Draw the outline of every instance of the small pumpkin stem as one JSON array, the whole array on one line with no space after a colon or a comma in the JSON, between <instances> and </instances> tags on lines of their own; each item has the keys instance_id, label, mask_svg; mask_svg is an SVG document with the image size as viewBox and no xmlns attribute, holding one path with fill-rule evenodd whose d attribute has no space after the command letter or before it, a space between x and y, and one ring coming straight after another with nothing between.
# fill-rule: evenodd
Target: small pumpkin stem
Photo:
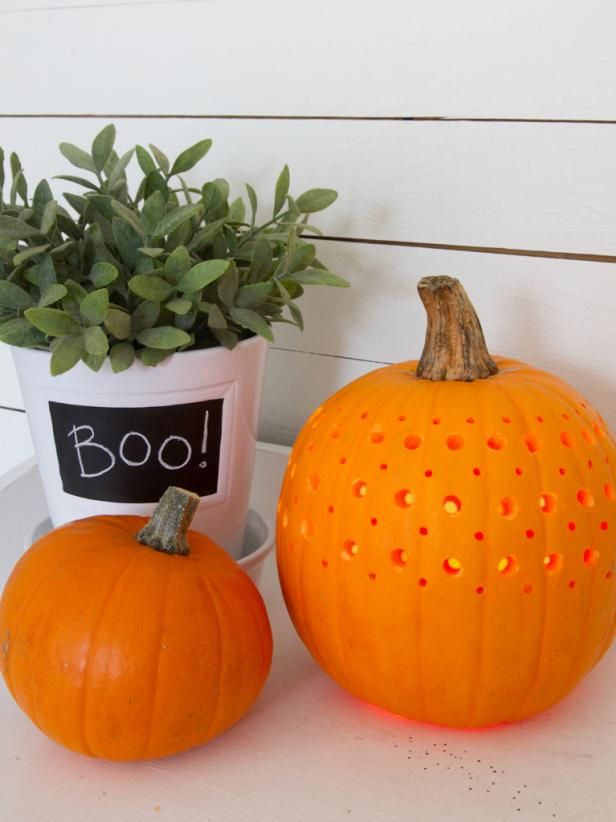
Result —
<instances>
[{"instance_id":1,"label":"small pumpkin stem","mask_svg":"<svg viewBox=\"0 0 616 822\"><path fill-rule=\"evenodd\" d=\"M436 381L470 381L486 378L497 373L498 369L488 352L480 322L472 304L459 280L449 276L441 275L422 278L418 284L418 291L427 313L427 328L424 348L416 372L418 378Z\"/></svg>"},{"instance_id":2,"label":"small pumpkin stem","mask_svg":"<svg viewBox=\"0 0 616 822\"><path fill-rule=\"evenodd\" d=\"M194 493L171 485L163 494L150 519L137 535L137 541L161 552L180 555L188 555L190 551L186 535L188 529L199 504L200 498Z\"/></svg>"}]
</instances>

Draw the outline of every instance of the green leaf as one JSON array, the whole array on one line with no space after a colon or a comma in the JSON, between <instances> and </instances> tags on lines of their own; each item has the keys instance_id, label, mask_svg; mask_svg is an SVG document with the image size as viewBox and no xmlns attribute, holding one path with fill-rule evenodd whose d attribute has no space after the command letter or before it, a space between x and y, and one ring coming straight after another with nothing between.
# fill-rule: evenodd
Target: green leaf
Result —
<instances>
[{"instance_id":1,"label":"green leaf","mask_svg":"<svg viewBox=\"0 0 616 822\"><path fill-rule=\"evenodd\" d=\"M193 168L208 152L212 145L212 139L206 139L197 143L180 153L173 164L171 169L170 176L173 175L183 173Z\"/></svg>"},{"instance_id":2,"label":"green leaf","mask_svg":"<svg viewBox=\"0 0 616 822\"><path fill-rule=\"evenodd\" d=\"M272 266L273 258L271 244L265 237L261 236L256 242L251 257L249 275L252 282L264 279L269 273Z\"/></svg>"},{"instance_id":3,"label":"green leaf","mask_svg":"<svg viewBox=\"0 0 616 822\"><path fill-rule=\"evenodd\" d=\"M16 310L22 310L32 306L33 301L28 292L16 284L2 280L0 280L0 306L6 307Z\"/></svg>"},{"instance_id":4,"label":"green leaf","mask_svg":"<svg viewBox=\"0 0 616 822\"><path fill-rule=\"evenodd\" d=\"M191 251L200 251L207 245L212 242L215 237L219 234L226 222L226 218L222 218L209 224L195 234L189 243L189 247Z\"/></svg>"},{"instance_id":5,"label":"green leaf","mask_svg":"<svg viewBox=\"0 0 616 822\"><path fill-rule=\"evenodd\" d=\"M350 283L338 275L323 269L310 268L302 271L291 274L289 278L298 283L308 285L322 285L340 287L350 287Z\"/></svg>"},{"instance_id":6,"label":"green leaf","mask_svg":"<svg viewBox=\"0 0 616 822\"><path fill-rule=\"evenodd\" d=\"M103 355L107 353L108 349L108 341L107 336L102 328L98 324L85 329L83 333L85 348L88 353L94 355Z\"/></svg>"},{"instance_id":7,"label":"green leaf","mask_svg":"<svg viewBox=\"0 0 616 822\"><path fill-rule=\"evenodd\" d=\"M192 301L185 298L175 298L166 302L165 307L177 315L185 315L192 309Z\"/></svg>"},{"instance_id":8,"label":"green leaf","mask_svg":"<svg viewBox=\"0 0 616 822\"><path fill-rule=\"evenodd\" d=\"M165 253L165 249L161 248L153 247L141 247L137 250L141 253L153 259L158 257Z\"/></svg>"},{"instance_id":9,"label":"green leaf","mask_svg":"<svg viewBox=\"0 0 616 822\"><path fill-rule=\"evenodd\" d=\"M234 267L230 267L222 277L218 285L218 295L221 301L224 305L229 306L233 304L235 296L239 286L239 277L237 271Z\"/></svg>"},{"instance_id":10,"label":"green leaf","mask_svg":"<svg viewBox=\"0 0 616 822\"><path fill-rule=\"evenodd\" d=\"M129 289L138 296L145 300L160 303L167 299L173 292L174 288L162 278L155 275L140 274L132 277L128 282Z\"/></svg>"},{"instance_id":11,"label":"green leaf","mask_svg":"<svg viewBox=\"0 0 616 822\"><path fill-rule=\"evenodd\" d=\"M137 265L138 257L138 248L142 246L143 242L143 237L136 233L130 225L117 216L112 220L112 232L123 262L132 269Z\"/></svg>"},{"instance_id":12,"label":"green leaf","mask_svg":"<svg viewBox=\"0 0 616 822\"><path fill-rule=\"evenodd\" d=\"M75 333L62 337L54 348L52 352L50 364L50 372L53 376L57 376L68 371L78 363L84 352L84 343L82 333ZM40 309L43 310L53 310L51 309Z\"/></svg>"},{"instance_id":13,"label":"green leaf","mask_svg":"<svg viewBox=\"0 0 616 822\"><path fill-rule=\"evenodd\" d=\"M81 359L84 364L94 372L98 372L101 368L106 358L106 354L100 354L96 355L86 352L82 355Z\"/></svg>"},{"instance_id":14,"label":"green leaf","mask_svg":"<svg viewBox=\"0 0 616 822\"><path fill-rule=\"evenodd\" d=\"M288 194L290 182L290 174L288 166L285 164L277 180L275 188L275 195L273 215L276 216L281 210L285 203Z\"/></svg>"},{"instance_id":15,"label":"green leaf","mask_svg":"<svg viewBox=\"0 0 616 822\"><path fill-rule=\"evenodd\" d=\"M5 157L4 150L0 146L0 202L2 199L2 194L5 180L4 161Z\"/></svg>"},{"instance_id":16,"label":"green leaf","mask_svg":"<svg viewBox=\"0 0 616 822\"><path fill-rule=\"evenodd\" d=\"M79 308L83 320L92 326L98 326L103 322L109 306L109 295L106 288L102 288L89 293L81 302ZM102 352L90 351L90 353L100 353Z\"/></svg>"},{"instance_id":17,"label":"green leaf","mask_svg":"<svg viewBox=\"0 0 616 822\"><path fill-rule=\"evenodd\" d=\"M223 330L227 328L227 322L220 308L217 304L211 304L208 311L208 326L213 329Z\"/></svg>"},{"instance_id":18,"label":"green leaf","mask_svg":"<svg viewBox=\"0 0 616 822\"><path fill-rule=\"evenodd\" d=\"M165 350L173 350L191 341L190 335L184 330L170 326L160 326L154 328L146 329L139 334L137 338L139 343L150 348Z\"/></svg>"},{"instance_id":19,"label":"green leaf","mask_svg":"<svg viewBox=\"0 0 616 822\"><path fill-rule=\"evenodd\" d=\"M158 165L161 170L165 175L169 175L170 164L168 159L166 156L159 148L152 144L149 144L150 149L155 158Z\"/></svg>"},{"instance_id":20,"label":"green leaf","mask_svg":"<svg viewBox=\"0 0 616 822\"><path fill-rule=\"evenodd\" d=\"M95 137L92 144L92 157L96 171L102 172L112 152L116 135L116 130L114 124L109 124L102 129Z\"/></svg>"},{"instance_id":21,"label":"green leaf","mask_svg":"<svg viewBox=\"0 0 616 822\"><path fill-rule=\"evenodd\" d=\"M97 289L105 288L117 279L119 275L118 269L112 264L105 262L97 262L92 267L90 271L90 279Z\"/></svg>"},{"instance_id":22,"label":"green leaf","mask_svg":"<svg viewBox=\"0 0 616 822\"><path fill-rule=\"evenodd\" d=\"M32 201L33 210L35 223L40 225L46 205L49 201L53 200L53 195L47 180L43 179L38 184L35 189Z\"/></svg>"},{"instance_id":23,"label":"green leaf","mask_svg":"<svg viewBox=\"0 0 616 822\"><path fill-rule=\"evenodd\" d=\"M145 238L145 233L140 222L139 218L136 213L115 199L111 201L111 206L114 212L123 220L130 225L133 230L142 238Z\"/></svg>"},{"instance_id":24,"label":"green leaf","mask_svg":"<svg viewBox=\"0 0 616 822\"><path fill-rule=\"evenodd\" d=\"M165 215L166 208L164 199L160 191L154 191L145 201L142 209L141 218L141 225L146 234L152 234Z\"/></svg>"},{"instance_id":25,"label":"green leaf","mask_svg":"<svg viewBox=\"0 0 616 822\"><path fill-rule=\"evenodd\" d=\"M164 216L157 225L152 233L152 237L162 237L167 235L174 230L187 221L195 217L200 217L202 213L202 207L198 204L191 204L189 205L179 206Z\"/></svg>"},{"instance_id":26,"label":"green leaf","mask_svg":"<svg viewBox=\"0 0 616 822\"><path fill-rule=\"evenodd\" d=\"M185 292L193 292L198 291L221 277L229 267L231 261L225 260L210 260L197 264L184 274L181 277L178 283L178 290Z\"/></svg>"},{"instance_id":27,"label":"green leaf","mask_svg":"<svg viewBox=\"0 0 616 822\"><path fill-rule=\"evenodd\" d=\"M151 348L144 348L137 351L137 356L143 365L152 367L156 366L169 357L172 352L165 350L158 350Z\"/></svg>"},{"instance_id":28,"label":"green leaf","mask_svg":"<svg viewBox=\"0 0 616 822\"><path fill-rule=\"evenodd\" d=\"M130 149L118 160L110 174L107 183L108 189L111 191L115 190L116 186L123 178L125 170L131 159L134 153L134 149Z\"/></svg>"},{"instance_id":29,"label":"green leaf","mask_svg":"<svg viewBox=\"0 0 616 822\"><path fill-rule=\"evenodd\" d=\"M40 230L43 235L47 235L54 227L56 221L58 206L54 200L50 200L45 207L41 221Z\"/></svg>"},{"instance_id":30,"label":"green leaf","mask_svg":"<svg viewBox=\"0 0 616 822\"><path fill-rule=\"evenodd\" d=\"M52 179L57 179L71 182L99 193L99 188L92 182L84 178L76 176L70 175L57 175Z\"/></svg>"},{"instance_id":31,"label":"green leaf","mask_svg":"<svg viewBox=\"0 0 616 822\"><path fill-rule=\"evenodd\" d=\"M272 342L274 341L272 330L269 324L258 313L246 308L231 307L230 313L233 320L243 327L259 335Z\"/></svg>"},{"instance_id":32,"label":"green leaf","mask_svg":"<svg viewBox=\"0 0 616 822\"><path fill-rule=\"evenodd\" d=\"M227 349L232 350L238 344L238 335L234 332L224 329L219 329L211 328L212 335Z\"/></svg>"},{"instance_id":33,"label":"green leaf","mask_svg":"<svg viewBox=\"0 0 616 822\"><path fill-rule=\"evenodd\" d=\"M147 175L151 172L156 170L156 166L146 149L140 145L136 145L135 149L138 163L143 173Z\"/></svg>"},{"instance_id":34,"label":"green leaf","mask_svg":"<svg viewBox=\"0 0 616 822\"><path fill-rule=\"evenodd\" d=\"M63 299L68 294L66 287L61 284L54 283L45 287L42 291L38 304L39 307L46 307Z\"/></svg>"},{"instance_id":35,"label":"green leaf","mask_svg":"<svg viewBox=\"0 0 616 822\"><path fill-rule=\"evenodd\" d=\"M249 184L245 183L246 188L248 197L251 207L251 225L254 226L256 218L257 210L257 195L253 187Z\"/></svg>"},{"instance_id":36,"label":"green leaf","mask_svg":"<svg viewBox=\"0 0 616 822\"><path fill-rule=\"evenodd\" d=\"M45 245L29 247L14 256L13 261L13 265L16 267L27 260L39 254L46 252L50 247L49 243Z\"/></svg>"},{"instance_id":37,"label":"green leaf","mask_svg":"<svg viewBox=\"0 0 616 822\"><path fill-rule=\"evenodd\" d=\"M245 218L245 206L243 201L241 197L237 197L231 204L229 208L229 212L228 219L235 222L243 222Z\"/></svg>"},{"instance_id":38,"label":"green leaf","mask_svg":"<svg viewBox=\"0 0 616 822\"><path fill-rule=\"evenodd\" d=\"M30 308L25 311L25 316L29 322L45 334L49 336L61 336L69 334L73 334L81 332L80 326L63 310L50 308Z\"/></svg>"},{"instance_id":39,"label":"green leaf","mask_svg":"<svg viewBox=\"0 0 616 822\"><path fill-rule=\"evenodd\" d=\"M263 304L271 294L273 288L273 284L270 280L269 282L262 282L243 286L238 290L235 301L236 305L243 308L254 308Z\"/></svg>"},{"instance_id":40,"label":"green leaf","mask_svg":"<svg viewBox=\"0 0 616 822\"><path fill-rule=\"evenodd\" d=\"M0 240L20 240L29 238L36 235L40 235L40 230L31 226L25 222L17 218L6 215L0 214Z\"/></svg>"},{"instance_id":41,"label":"green leaf","mask_svg":"<svg viewBox=\"0 0 616 822\"><path fill-rule=\"evenodd\" d=\"M45 336L26 319L22 317L19 317L0 323L0 341L10 345L21 347L30 347L41 346L45 344Z\"/></svg>"},{"instance_id":42,"label":"green leaf","mask_svg":"<svg viewBox=\"0 0 616 822\"><path fill-rule=\"evenodd\" d=\"M131 334L134 336L138 335L142 330L154 326L158 319L160 311L160 306L158 302L144 301L134 311L131 318Z\"/></svg>"},{"instance_id":43,"label":"green leaf","mask_svg":"<svg viewBox=\"0 0 616 822\"><path fill-rule=\"evenodd\" d=\"M56 276L54 264L52 258L46 253L38 263L29 267L24 275L26 280L42 289L51 284L56 282Z\"/></svg>"},{"instance_id":44,"label":"green leaf","mask_svg":"<svg viewBox=\"0 0 616 822\"><path fill-rule=\"evenodd\" d=\"M104 325L110 334L117 339L121 340L128 339L131 334L131 316L125 312L115 308L110 308L105 316Z\"/></svg>"},{"instance_id":45,"label":"green leaf","mask_svg":"<svg viewBox=\"0 0 616 822\"><path fill-rule=\"evenodd\" d=\"M311 244L303 244L298 246L294 253L288 268L290 274L291 273L308 268L314 261L316 253L316 247Z\"/></svg>"},{"instance_id":46,"label":"green leaf","mask_svg":"<svg viewBox=\"0 0 616 822\"><path fill-rule=\"evenodd\" d=\"M96 174L96 167L92 158L87 152L70 143L62 142L59 147L62 154L71 164L77 167L91 172Z\"/></svg>"},{"instance_id":47,"label":"green leaf","mask_svg":"<svg viewBox=\"0 0 616 822\"><path fill-rule=\"evenodd\" d=\"M129 343L117 343L111 347L110 353L109 355L112 369L114 373L118 373L127 369L132 365L135 359L135 351L133 345Z\"/></svg>"},{"instance_id":48,"label":"green leaf","mask_svg":"<svg viewBox=\"0 0 616 822\"><path fill-rule=\"evenodd\" d=\"M192 266L192 261L189 253L185 246L178 246L169 256L165 262L164 267L164 276L170 282L175 285L178 283L182 275L189 271Z\"/></svg>"},{"instance_id":49,"label":"green leaf","mask_svg":"<svg viewBox=\"0 0 616 822\"><path fill-rule=\"evenodd\" d=\"M299 308L292 302L288 303L289 310L292 316L295 323L300 330L304 331L304 323L302 314Z\"/></svg>"},{"instance_id":50,"label":"green leaf","mask_svg":"<svg viewBox=\"0 0 616 822\"><path fill-rule=\"evenodd\" d=\"M333 203L337 198L338 194L335 190L315 188L305 192L297 198L296 203L297 207L301 213L313 213L323 210Z\"/></svg>"},{"instance_id":51,"label":"green leaf","mask_svg":"<svg viewBox=\"0 0 616 822\"><path fill-rule=\"evenodd\" d=\"M169 200L170 194L169 188L164 178L158 170L154 170L146 176L143 191L143 196L146 198L150 196L154 191L160 191L166 202Z\"/></svg>"},{"instance_id":52,"label":"green leaf","mask_svg":"<svg viewBox=\"0 0 616 822\"><path fill-rule=\"evenodd\" d=\"M114 201L112 197L108 195L104 195L96 193L86 193L86 202L93 204L100 214L108 220L111 221L115 215L112 205ZM71 199L69 202L78 210ZM69 195L65 194L68 200Z\"/></svg>"}]
</instances>

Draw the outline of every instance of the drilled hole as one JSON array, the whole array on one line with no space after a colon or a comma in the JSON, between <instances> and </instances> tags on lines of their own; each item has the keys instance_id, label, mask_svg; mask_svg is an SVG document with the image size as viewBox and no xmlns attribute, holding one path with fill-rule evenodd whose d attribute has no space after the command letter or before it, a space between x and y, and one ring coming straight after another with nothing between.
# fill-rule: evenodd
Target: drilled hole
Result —
<instances>
[{"instance_id":1,"label":"drilled hole","mask_svg":"<svg viewBox=\"0 0 616 822\"><path fill-rule=\"evenodd\" d=\"M477 586L475 590L477 594L482 594L486 591L485 590L484 586L480 585L481 586Z\"/></svg>"},{"instance_id":2,"label":"drilled hole","mask_svg":"<svg viewBox=\"0 0 616 822\"><path fill-rule=\"evenodd\" d=\"M500 516L510 519L514 518L518 511L518 504L515 498L509 496L501 499L498 504L498 512Z\"/></svg>"},{"instance_id":3,"label":"drilled hole","mask_svg":"<svg viewBox=\"0 0 616 822\"><path fill-rule=\"evenodd\" d=\"M566 474L566 470L564 467L560 467L559 469L559 473L561 476L565 476Z\"/></svg>"},{"instance_id":4,"label":"drilled hole","mask_svg":"<svg viewBox=\"0 0 616 822\"><path fill-rule=\"evenodd\" d=\"M480 468L476 467L474 467L472 471L473 475L477 477L481 475L481 471Z\"/></svg>"},{"instance_id":5,"label":"drilled hole","mask_svg":"<svg viewBox=\"0 0 616 822\"><path fill-rule=\"evenodd\" d=\"M462 564L457 558L453 557L449 557L444 560L443 565L443 569L447 575L452 576L459 576L462 572Z\"/></svg>"},{"instance_id":6,"label":"drilled hole","mask_svg":"<svg viewBox=\"0 0 616 822\"><path fill-rule=\"evenodd\" d=\"M341 456L339 459L339 463L342 465L346 464L347 460L347 457L345 456Z\"/></svg>"},{"instance_id":7,"label":"drilled hole","mask_svg":"<svg viewBox=\"0 0 616 822\"><path fill-rule=\"evenodd\" d=\"M543 416L539 415L536 418L537 422L539 423L543 423L544 421L544 420Z\"/></svg>"},{"instance_id":8,"label":"drilled hole","mask_svg":"<svg viewBox=\"0 0 616 822\"><path fill-rule=\"evenodd\" d=\"M441 423L441 419L437 417L436 417L432 419L432 424L434 425L438 425Z\"/></svg>"},{"instance_id":9,"label":"drilled hole","mask_svg":"<svg viewBox=\"0 0 616 822\"><path fill-rule=\"evenodd\" d=\"M592 494L587 488L583 488L578 490L576 497L579 504L586 508L593 507L595 502Z\"/></svg>"},{"instance_id":10,"label":"drilled hole","mask_svg":"<svg viewBox=\"0 0 616 822\"><path fill-rule=\"evenodd\" d=\"M333 439L336 439L340 437L342 433L342 429L340 425L337 424L332 427L330 434Z\"/></svg>"},{"instance_id":11,"label":"drilled hole","mask_svg":"<svg viewBox=\"0 0 616 822\"><path fill-rule=\"evenodd\" d=\"M443 503L443 507L445 512L450 515L454 515L458 514L461 509L462 504L459 498L453 495L449 495L444 498Z\"/></svg>"},{"instance_id":12,"label":"drilled hole","mask_svg":"<svg viewBox=\"0 0 616 822\"><path fill-rule=\"evenodd\" d=\"M523 472L522 468L518 467L516 467L514 471L515 475L518 476L522 476Z\"/></svg>"},{"instance_id":13,"label":"drilled hole","mask_svg":"<svg viewBox=\"0 0 616 822\"><path fill-rule=\"evenodd\" d=\"M552 513L556 510L557 506L557 494L550 492L546 492L540 496L539 501L539 506L542 511L547 514Z\"/></svg>"},{"instance_id":14,"label":"drilled hole","mask_svg":"<svg viewBox=\"0 0 616 822\"><path fill-rule=\"evenodd\" d=\"M593 462L590 458L587 462L587 465L589 469L592 469L593 467Z\"/></svg>"},{"instance_id":15,"label":"drilled hole","mask_svg":"<svg viewBox=\"0 0 616 822\"><path fill-rule=\"evenodd\" d=\"M573 521L569 521L567 524L567 526L568 530L572 531L572 532L576 530L576 523Z\"/></svg>"},{"instance_id":16,"label":"drilled hole","mask_svg":"<svg viewBox=\"0 0 616 822\"><path fill-rule=\"evenodd\" d=\"M398 506L402 508L407 508L411 506L415 501L415 496L410 490L406 489L401 489L396 493L395 497L395 501Z\"/></svg>"},{"instance_id":17,"label":"drilled hole","mask_svg":"<svg viewBox=\"0 0 616 822\"><path fill-rule=\"evenodd\" d=\"M533 590L533 586L529 584L527 584L523 586L523 592L526 594L531 594Z\"/></svg>"},{"instance_id":18,"label":"drilled hole","mask_svg":"<svg viewBox=\"0 0 616 822\"><path fill-rule=\"evenodd\" d=\"M583 439L589 444L594 445L596 442L595 438L592 434L591 432L586 429L581 429L581 434Z\"/></svg>"},{"instance_id":19,"label":"drilled hole","mask_svg":"<svg viewBox=\"0 0 616 822\"><path fill-rule=\"evenodd\" d=\"M540 446L538 437L532 434L530 434L525 437L524 441L527 448L530 453L536 453L539 449Z\"/></svg>"},{"instance_id":20,"label":"drilled hole","mask_svg":"<svg viewBox=\"0 0 616 822\"><path fill-rule=\"evenodd\" d=\"M613 501L616 499L616 492L614 488L611 484L608 483L604 485L604 495L608 500Z\"/></svg>"},{"instance_id":21,"label":"drilled hole","mask_svg":"<svg viewBox=\"0 0 616 822\"><path fill-rule=\"evenodd\" d=\"M475 540L479 541L483 541L485 536L483 532L482 531L478 531L474 533L474 536Z\"/></svg>"},{"instance_id":22,"label":"drilled hole","mask_svg":"<svg viewBox=\"0 0 616 822\"><path fill-rule=\"evenodd\" d=\"M507 555L499 560L497 567L498 572L503 575L514 575L519 569L519 565L515 556L511 555Z\"/></svg>"},{"instance_id":23,"label":"drilled hole","mask_svg":"<svg viewBox=\"0 0 616 822\"><path fill-rule=\"evenodd\" d=\"M400 568L406 567L408 560L408 556L407 552L403 549L399 548L394 550L391 555L391 560L394 565Z\"/></svg>"},{"instance_id":24,"label":"drilled hole","mask_svg":"<svg viewBox=\"0 0 616 822\"><path fill-rule=\"evenodd\" d=\"M564 431L560 433L560 440L563 446L570 448L574 446L574 440L572 436L569 432Z\"/></svg>"},{"instance_id":25,"label":"drilled hole","mask_svg":"<svg viewBox=\"0 0 616 822\"><path fill-rule=\"evenodd\" d=\"M500 434L493 434L487 439L486 443L488 447L492 450L498 451L503 449L506 445L506 439Z\"/></svg>"},{"instance_id":26,"label":"drilled hole","mask_svg":"<svg viewBox=\"0 0 616 822\"><path fill-rule=\"evenodd\" d=\"M427 586L428 582L427 579L422 577L418 580L418 584L420 587L424 587Z\"/></svg>"},{"instance_id":27,"label":"drilled hole","mask_svg":"<svg viewBox=\"0 0 616 822\"><path fill-rule=\"evenodd\" d=\"M418 448L422 444L423 438L421 435L412 433L406 436L404 440L404 447L409 450L414 450Z\"/></svg>"},{"instance_id":28,"label":"drilled hole","mask_svg":"<svg viewBox=\"0 0 616 822\"><path fill-rule=\"evenodd\" d=\"M388 466L386 463L381 463L379 467L380 470L387 470Z\"/></svg>"},{"instance_id":29,"label":"drilled hole","mask_svg":"<svg viewBox=\"0 0 616 822\"><path fill-rule=\"evenodd\" d=\"M372 526L377 526L378 524L378 519L374 517L373 516L370 520L371 527Z\"/></svg>"},{"instance_id":30,"label":"drilled hole","mask_svg":"<svg viewBox=\"0 0 616 822\"><path fill-rule=\"evenodd\" d=\"M403 422L406 420L406 416L404 415L399 415L397 418L397 419L399 422Z\"/></svg>"},{"instance_id":31,"label":"drilled hole","mask_svg":"<svg viewBox=\"0 0 616 822\"><path fill-rule=\"evenodd\" d=\"M563 559L562 555L558 553L550 553L544 557L544 565L546 570L550 573L554 573L560 571L562 567Z\"/></svg>"},{"instance_id":32,"label":"drilled hole","mask_svg":"<svg viewBox=\"0 0 616 822\"><path fill-rule=\"evenodd\" d=\"M319 484L319 475L316 473L312 473L308 479L308 486L311 491L317 491Z\"/></svg>"},{"instance_id":33,"label":"drilled hole","mask_svg":"<svg viewBox=\"0 0 616 822\"><path fill-rule=\"evenodd\" d=\"M383 442L385 438L385 435L382 429L376 428L371 431L370 436L370 441L374 444L379 444Z\"/></svg>"},{"instance_id":34,"label":"drilled hole","mask_svg":"<svg viewBox=\"0 0 616 822\"><path fill-rule=\"evenodd\" d=\"M419 528L419 532L421 536L427 536L429 532L427 527L423 526Z\"/></svg>"},{"instance_id":35,"label":"drilled hole","mask_svg":"<svg viewBox=\"0 0 616 822\"><path fill-rule=\"evenodd\" d=\"M461 435L456 433L457 434L452 434L446 437L446 444L449 450L459 450L463 448L464 444L464 440Z\"/></svg>"},{"instance_id":36,"label":"drilled hole","mask_svg":"<svg viewBox=\"0 0 616 822\"><path fill-rule=\"evenodd\" d=\"M528 529L525 531L525 535L527 539L531 539L534 538L535 534L534 530L530 529Z\"/></svg>"},{"instance_id":37,"label":"drilled hole","mask_svg":"<svg viewBox=\"0 0 616 822\"><path fill-rule=\"evenodd\" d=\"M465 421L468 424L473 424L475 423L475 419L472 417L467 417Z\"/></svg>"},{"instance_id":38,"label":"drilled hole","mask_svg":"<svg viewBox=\"0 0 616 822\"><path fill-rule=\"evenodd\" d=\"M313 532L313 525L309 520L305 519L300 522L300 535L306 539L311 539Z\"/></svg>"},{"instance_id":39,"label":"drilled hole","mask_svg":"<svg viewBox=\"0 0 616 822\"><path fill-rule=\"evenodd\" d=\"M574 589L576 586L576 581L574 580L570 580L568 584L568 586L570 589Z\"/></svg>"},{"instance_id":40,"label":"drilled hole","mask_svg":"<svg viewBox=\"0 0 616 822\"><path fill-rule=\"evenodd\" d=\"M370 414L366 411L365 411L361 413L360 418L362 419L366 419L369 415Z\"/></svg>"},{"instance_id":41,"label":"drilled hole","mask_svg":"<svg viewBox=\"0 0 616 822\"><path fill-rule=\"evenodd\" d=\"M328 513L331 514L334 512L334 506L330 505L329 505L327 509Z\"/></svg>"},{"instance_id":42,"label":"drilled hole","mask_svg":"<svg viewBox=\"0 0 616 822\"><path fill-rule=\"evenodd\" d=\"M329 563L327 559L322 559L321 562L321 564L323 568L327 568Z\"/></svg>"},{"instance_id":43,"label":"drilled hole","mask_svg":"<svg viewBox=\"0 0 616 822\"><path fill-rule=\"evenodd\" d=\"M424 473L424 476L427 478L431 478L433 475L433 471L430 469L426 469Z\"/></svg>"},{"instance_id":44,"label":"drilled hole","mask_svg":"<svg viewBox=\"0 0 616 822\"><path fill-rule=\"evenodd\" d=\"M609 526L607 521L602 521L600 524L600 529L605 531L609 529L608 528Z\"/></svg>"},{"instance_id":45,"label":"drilled hole","mask_svg":"<svg viewBox=\"0 0 616 822\"><path fill-rule=\"evenodd\" d=\"M583 560L585 565L590 567L596 565L600 555L598 550L590 548L584 550L583 556Z\"/></svg>"},{"instance_id":46,"label":"drilled hole","mask_svg":"<svg viewBox=\"0 0 616 822\"><path fill-rule=\"evenodd\" d=\"M506 424L511 424L512 420L511 419L509 416L503 416L502 418L502 422Z\"/></svg>"},{"instance_id":47,"label":"drilled hole","mask_svg":"<svg viewBox=\"0 0 616 822\"><path fill-rule=\"evenodd\" d=\"M367 483L362 480L356 480L352 485L352 492L354 496L360 498L365 496L367 492Z\"/></svg>"},{"instance_id":48,"label":"drilled hole","mask_svg":"<svg viewBox=\"0 0 616 822\"><path fill-rule=\"evenodd\" d=\"M359 551L359 547L355 541L351 539L348 539L343 542L343 549L342 554L344 558L349 559L353 558L357 555Z\"/></svg>"},{"instance_id":49,"label":"drilled hole","mask_svg":"<svg viewBox=\"0 0 616 822\"><path fill-rule=\"evenodd\" d=\"M371 581L375 581L376 579L376 574L373 572L369 572L368 575L368 579Z\"/></svg>"}]
</instances>

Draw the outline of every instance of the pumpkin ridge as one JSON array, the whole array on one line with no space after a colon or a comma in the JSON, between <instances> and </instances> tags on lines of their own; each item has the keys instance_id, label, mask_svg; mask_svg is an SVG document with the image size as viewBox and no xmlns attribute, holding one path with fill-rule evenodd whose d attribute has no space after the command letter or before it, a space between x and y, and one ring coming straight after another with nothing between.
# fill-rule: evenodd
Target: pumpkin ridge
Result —
<instances>
[{"instance_id":1,"label":"pumpkin ridge","mask_svg":"<svg viewBox=\"0 0 616 822\"><path fill-rule=\"evenodd\" d=\"M83 694L80 713L81 713L81 720L79 724L81 728L84 749L87 755L93 757L97 756L89 745L87 740L86 729L86 716L88 697L88 690L89 668L97 635L104 618L111 599L114 593L117 589L128 568L136 557L142 553L140 544L135 549L117 576L103 600L98 617L90 633L91 637L85 661L83 682L82 686Z\"/></svg>"},{"instance_id":2,"label":"pumpkin ridge","mask_svg":"<svg viewBox=\"0 0 616 822\"><path fill-rule=\"evenodd\" d=\"M209 739L216 720L220 705L222 690L224 658L222 647L223 638L222 634L220 613L216 604L216 598L210 589L210 584L216 590L215 586L199 572L196 576L199 589L209 603L211 612L217 629L213 633L216 639L218 682L216 690L216 699L212 707L212 712L207 725L207 731L204 738Z\"/></svg>"},{"instance_id":3,"label":"pumpkin ridge","mask_svg":"<svg viewBox=\"0 0 616 822\"><path fill-rule=\"evenodd\" d=\"M160 682L160 672L162 657L159 652L156 656L156 668L151 686L152 690L151 705L147 724L148 730L142 754L142 758L149 759L148 752L151 744L154 731L154 720L157 704L156 706ZM163 606L160 610L160 615L157 647L161 646L166 628L166 620L168 609L169 592L173 571L169 571L165 585L163 597Z\"/></svg>"}]
</instances>

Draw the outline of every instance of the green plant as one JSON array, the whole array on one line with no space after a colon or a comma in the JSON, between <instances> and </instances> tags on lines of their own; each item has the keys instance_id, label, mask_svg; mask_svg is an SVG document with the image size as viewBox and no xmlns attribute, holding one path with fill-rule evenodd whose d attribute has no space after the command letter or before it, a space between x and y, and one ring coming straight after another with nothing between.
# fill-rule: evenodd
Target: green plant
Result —
<instances>
[{"instance_id":1,"label":"green plant","mask_svg":"<svg viewBox=\"0 0 616 822\"><path fill-rule=\"evenodd\" d=\"M329 271L316 257L316 247L304 239L305 233L321 233L308 223L308 215L328 207L338 195L331 189L310 189L295 199L289 195L290 170L285 165L276 182L273 214L265 223L257 224L257 193L246 183L248 210L241 196L229 201L229 184L219 177L196 189L182 177L208 153L212 140L202 140L179 154L173 163L153 144L149 151L139 145L119 156L114 149L116 128L110 123L94 139L90 153L66 142L59 147L66 160L90 176L60 175L55 178L81 187L81 194L64 193L68 209L57 202L46 179L40 180L29 200L27 183L18 155L10 154L11 183L7 202L4 198L4 153L0 147L0 341L19 346L51 349L51 373L62 374L81 360L96 372L109 355L114 372L128 368L136 357L146 365L155 366L175 351L223 345L231 350L239 340L256 333L272 341L272 322L287 322L303 328L302 314L296 303L306 285L348 286L345 280ZM132 194L126 171L135 156L143 176Z\"/></svg>"}]
</instances>

